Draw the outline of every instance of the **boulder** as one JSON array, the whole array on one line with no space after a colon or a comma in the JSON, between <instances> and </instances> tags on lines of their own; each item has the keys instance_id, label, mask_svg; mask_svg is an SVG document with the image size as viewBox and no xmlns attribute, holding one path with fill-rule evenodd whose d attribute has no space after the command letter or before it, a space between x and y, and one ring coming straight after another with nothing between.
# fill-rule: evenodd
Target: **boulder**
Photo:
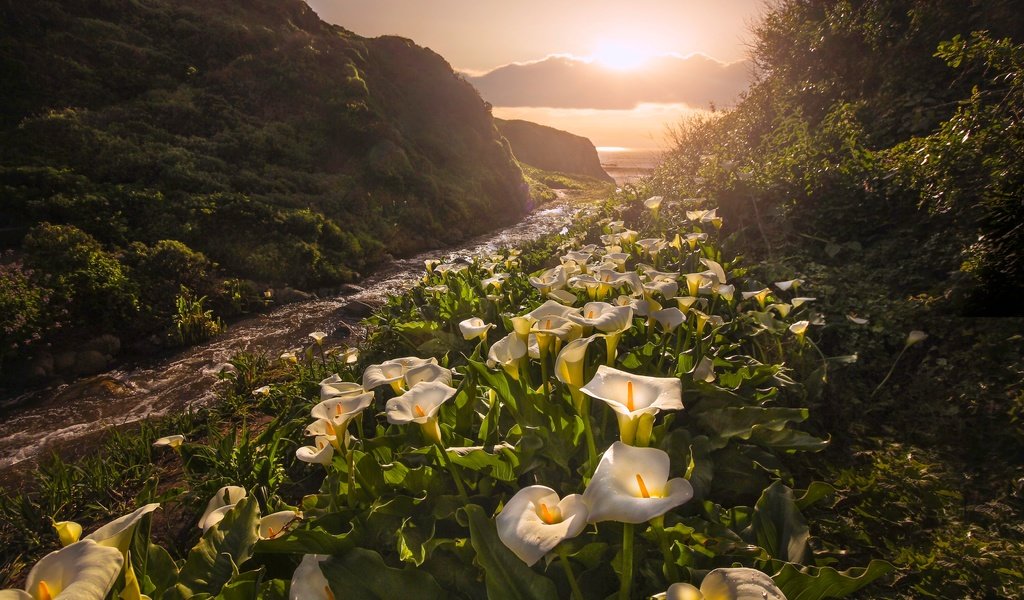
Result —
<instances>
[{"instance_id":1,"label":"boulder","mask_svg":"<svg viewBox=\"0 0 1024 600\"><path fill-rule=\"evenodd\" d=\"M105 371L110 360L110 357L96 350L84 350L75 353L75 359L73 371L76 376L92 375Z\"/></svg>"},{"instance_id":2,"label":"boulder","mask_svg":"<svg viewBox=\"0 0 1024 600\"><path fill-rule=\"evenodd\" d=\"M310 300L314 298L312 294L289 287L273 289L273 299L280 304L285 304Z\"/></svg>"},{"instance_id":3,"label":"boulder","mask_svg":"<svg viewBox=\"0 0 1024 600\"><path fill-rule=\"evenodd\" d=\"M109 334L105 334L98 337L91 339L82 346L80 350L95 350L109 356L117 355L121 349L121 340L116 336Z\"/></svg>"}]
</instances>

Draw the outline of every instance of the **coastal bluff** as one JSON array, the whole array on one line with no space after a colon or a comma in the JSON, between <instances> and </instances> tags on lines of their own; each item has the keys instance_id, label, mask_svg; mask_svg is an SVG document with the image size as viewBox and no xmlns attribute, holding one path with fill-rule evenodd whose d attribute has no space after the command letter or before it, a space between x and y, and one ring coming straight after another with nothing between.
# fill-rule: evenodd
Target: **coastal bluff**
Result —
<instances>
[{"instance_id":1,"label":"coastal bluff","mask_svg":"<svg viewBox=\"0 0 1024 600\"><path fill-rule=\"evenodd\" d=\"M588 138L557 129L522 120L506 120L494 118L499 131L508 141L515 157L521 162L540 169L578 175L583 175L609 182L615 182L602 168L596 148Z\"/></svg>"}]
</instances>

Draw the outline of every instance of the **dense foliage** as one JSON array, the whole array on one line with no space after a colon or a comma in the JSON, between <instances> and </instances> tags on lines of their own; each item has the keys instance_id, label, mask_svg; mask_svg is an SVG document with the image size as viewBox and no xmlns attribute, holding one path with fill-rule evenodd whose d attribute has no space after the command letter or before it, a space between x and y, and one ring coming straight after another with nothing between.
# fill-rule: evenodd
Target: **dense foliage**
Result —
<instances>
[{"instance_id":1,"label":"dense foliage","mask_svg":"<svg viewBox=\"0 0 1024 600\"><path fill-rule=\"evenodd\" d=\"M157 321L166 328L179 284L222 304L231 294L219 284L226 277L255 280L262 286L325 287L352 280L386 256L451 243L520 216L530 202L522 176L478 94L439 56L399 38L365 39L321 21L301 0L208 2L93 0L72 2L4 3L0 8L0 179L3 246L23 250L33 285L52 299L50 319L71 325L63 331L81 331L82 315L93 314L93 294L101 288L115 292L116 306L102 306L92 330L120 322L120 331L151 333ZM55 272L53 259L63 249L87 248L90 255ZM150 285L163 277L167 291ZM170 272L162 270L165 259L175 262ZM88 289L63 288L81 281Z\"/></svg>"},{"instance_id":2,"label":"dense foliage","mask_svg":"<svg viewBox=\"0 0 1024 600\"><path fill-rule=\"evenodd\" d=\"M224 404L205 420L189 414L143 430L138 437L115 436L104 450L147 481L123 510L141 507L120 522L119 533L87 524L87 540L78 542L70 519L103 517L82 494L125 494L124 483L107 492L91 486L110 482L111 465L89 458L80 469L49 467L38 474L38 492L2 497L3 531L21 528L32 533L4 549L9 585L22 581L27 566L47 547L66 546L47 560L85 551L99 553L110 574L103 594L126 598L341 598L606 598L618 587L620 599L648 597L676 585L710 592L714 581L730 581L747 595L721 598L821 599L848 595L892 570L884 561L853 563L815 534L822 523L809 515L836 491L826 483L797 479L791 469L795 456L821 451L829 442L801 426L810 415L804 404L829 367L815 350L815 300L801 295L801 281L763 282L721 251L716 240L721 221L713 211L654 206L650 215L637 203L618 213L578 215L569 233L533 248L453 263L429 263L422 284L388 302L373 318L375 334L358 363L351 352L325 349L319 333L306 351L286 354L278 361L240 355L223 374ZM556 494L550 505L522 502L523 494ZM27 575L30 589L46 581L44 568ZM615 465L631 466L626 478L608 474ZM156 483L160 474L174 478L174 487ZM524 274L542 261L552 268ZM551 247L558 247L559 264L552 266ZM395 357L398 351L433 358Z\"/></svg>"},{"instance_id":3,"label":"dense foliage","mask_svg":"<svg viewBox=\"0 0 1024 600\"><path fill-rule=\"evenodd\" d=\"M781 0L755 29L753 52L760 79L732 110L680 124L664 165L636 194L709 198L726 218L730 248L758 261L758 269L779 278L799 277L813 282L825 319L820 346L827 355L856 357L831 375L812 415L837 436L823 461L809 467L815 476L842 483L841 505L856 514L834 521L834 531L851 554L892 559L901 572L884 597L1014 597L1024 591L1024 551L1021 414L1024 325L1020 295L1024 289L1024 137L1022 127L1024 16L1015 2L829 1ZM930 338L909 348L904 344L908 330L925 330Z\"/></svg>"}]
</instances>

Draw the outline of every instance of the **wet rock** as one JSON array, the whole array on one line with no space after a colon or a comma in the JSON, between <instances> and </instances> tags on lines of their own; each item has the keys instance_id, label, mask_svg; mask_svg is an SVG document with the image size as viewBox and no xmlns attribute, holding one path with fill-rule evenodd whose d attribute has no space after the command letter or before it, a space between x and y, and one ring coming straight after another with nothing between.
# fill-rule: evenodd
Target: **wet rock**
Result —
<instances>
[{"instance_id":1,"label":"wet rock","mask_svg":"<svg viewBox=\"0 0 1024 600\"><path fill-rule=\"evenodd\" d=\"M76 359L76 353L72 351L66 351L58 354L54 357L54 370L58 372L69 372L73 370Z\"/></svg>"},{"instance_id":2,"label":"wet rock","mask_svg":"<svg viewBox=\"0 0 1024 600\"><path fill-rule=\"evenodd\" d=\"M313 295L309 293L289 287L277 289L273 289L273 298L278 304L283 304L306 301L313 299Z\"/></svg>"},{"instance_id":3,"label":"wet rock","mask_svg":"<svg viewBox=\"0 0 1024 600\"><path fill-rule=\"evenodd\" d=\"M370 304L357 300L350 300L347 304L339 309L339 313L343 317L356 320L366 318L372 314L376 307Z\"/></svg>"},{"instance_id":4,"label":"wet rock","mask_svg":"<svg viewBox=\"0 0 1024 600\"><path fill-rule=\"evenodd\" d=\"M334 330L331 335L332 338L340 339L349 338L352 334L352 330L347 324L341 323Z\"/></svg>"},{"instance_id":5,"label":"wet rock","mask_svg":"<svg viewBox=\"0 0 1024 600\"><path fill-rule=\"evenodd\" d=\"M108 356L96 350L85 350L76 353L73 370L75 375L80 376L96 374L106 370L109 360Z\"/></svg>"},{"instance_id":6,"label":"wet rock","mask_svg":"<svg viewBox=\"0 0 1024 600\"><path fill-rule=\"evenodd\" d=\"M118 354L121 349L121 340L116 336L109 334L105 334L98 337L91 339L82 346L80 350L95 350L103 354L111 356Z\"/></svg>"},{"instance_id":7,"label":"wet rock","mask_svg":"<svg viewBox=\"0 0 1024 600\"><path fill-rule=\"evenodd\" d=\"M35 356L28 365L28 369L29 373L32 378L43 379L51 377L55 371L55 364L54 357L48 352L42 351Z\"/></svg>"},{"instance_id":8,"label":"wet rock","mask_svg":"<svg viewBox=\"0 0 1024 600\"><path fill-rule=\"evenodd\" d=\"M364 287L354 284L343 284L337 288L340 295L352 295L360 293L365 291Z\"/></svg>"}]
</instances>

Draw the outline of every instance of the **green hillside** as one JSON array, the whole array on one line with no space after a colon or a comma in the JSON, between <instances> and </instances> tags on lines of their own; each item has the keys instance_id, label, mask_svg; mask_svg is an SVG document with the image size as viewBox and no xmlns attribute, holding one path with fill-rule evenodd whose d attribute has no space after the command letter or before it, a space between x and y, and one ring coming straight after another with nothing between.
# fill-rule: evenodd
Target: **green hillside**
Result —
<instances>
[{"instance_id":1,"label":"green hillside","mask_svg":"<svg viewBox=\"0 0 1024 600\"><path fill-rule=\"evenodd\" d=\"M0 277L2 355L16 355L25 342L52 337L55 324L79 337L109 330L148 333L168 326L180 283L189 286L192 299L206 294L219 315L230 315L259 300L265 287L287 285L310 290L353 280L387 255L449 244L509 221L526 211L529 200L522 176L480 96L439 56L400 38L366 39L324 22L299 0L235 0L209 3L196 0L87 0L0 3L0 204L3 247L8 249Z\"/></svg>"}]
</instances>

